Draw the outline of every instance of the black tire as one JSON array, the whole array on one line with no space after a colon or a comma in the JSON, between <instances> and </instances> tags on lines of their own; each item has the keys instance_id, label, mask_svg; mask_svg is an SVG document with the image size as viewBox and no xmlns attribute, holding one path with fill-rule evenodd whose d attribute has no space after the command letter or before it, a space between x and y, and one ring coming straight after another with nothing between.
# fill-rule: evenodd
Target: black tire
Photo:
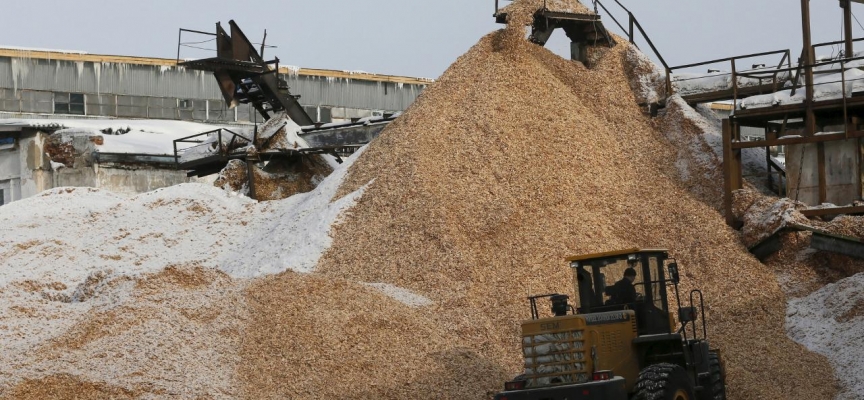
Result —
<instances>
[{"instance_id":1,"label":"black tire","mask_svg":"<svg viewBox=\"0 0 864 400\"><path fill-rule=\"evenodd\" d=\"M635 386L635 393L632 400L695 400L693 387L685 370L681 367L677 365L664 363L649 366L641 371L637 382Z\"/></svg>"},{"instance_id":2,"label":"black tire","mask_svg":"<svg viewBox=\"0 0 864 400\"><path fill-rule=\"evenodd\" d=\"M711 392L710 400L726 400L725 383L725 374L722 367L719 356L716 352L709 352L709 365L711 376L710 388Z\"/></svg>"}]
</instances>

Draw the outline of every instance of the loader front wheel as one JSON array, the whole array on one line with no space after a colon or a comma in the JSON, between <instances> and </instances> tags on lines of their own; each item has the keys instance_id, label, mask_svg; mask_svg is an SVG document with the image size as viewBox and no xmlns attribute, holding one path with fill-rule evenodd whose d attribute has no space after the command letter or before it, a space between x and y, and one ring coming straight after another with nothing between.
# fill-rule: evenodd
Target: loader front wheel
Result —
<instances>
[{"instance_id":1,"label":"loader front wheel","mask_svg":"<svg viewBox=\"0 0 864 400\"><path fill-rule=\"evenodd\" d=\"M711 376L711 400L726 400L724 372L720 360L719 355L715 352L709 352L709 365Z\"/></svg>"},{"instance_id":2,"label":"loader front wheel","mask_svg":"<svg viewBox=\"0 0 864 400\"><path fill-rule=\"evenodd\" d=\"M682 367L672 364L663 363L649 366L644 369L640 372L639 378L635 386L635 394L632 400L694 400L693 389L686 372Z\"/></svg>"}]
</instances>

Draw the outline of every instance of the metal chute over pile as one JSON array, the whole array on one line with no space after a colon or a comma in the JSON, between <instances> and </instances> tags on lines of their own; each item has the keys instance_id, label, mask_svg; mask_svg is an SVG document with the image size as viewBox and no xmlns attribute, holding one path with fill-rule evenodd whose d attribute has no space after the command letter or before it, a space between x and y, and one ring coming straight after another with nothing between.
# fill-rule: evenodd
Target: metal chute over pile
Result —
<instances>
[{"instance_id":1,"label":"metal chute over pile","mask_svg":"<svg viewBox=\"0 0 864 400\"><path fill-rule=\"evenodd\" d=\"M286 82L279 75L279 57L267 61L262 56L265 46L262 42L260 53L232 19L230 26L230 36L217 22L216 33L180 29L180 37L185 32L215 36L216 57L180 62L179 49L183 43L178 43L178 66L212 72L227 103L232 108L240 104L250 104L266 120L265 124L250 131L223 128L175 140L175 159L177 168L187 170L189 176L205 176L226 171L217 183L225 182L224 177L231 176L230 188L245 187L250 197L270 200L309 190L331 170L321 155L331 155L338 162L375 138L399 114L390 114L343 123L320 124L314 122L297 100L301 96L292 94ZM275 188L267 193L256 193L256 179L268 182L257 185ZM247 169L245 179L238 171L243 168ZM307 184L297 185L297 180L310 180ZM280 188L283 183L291 188Z\"/></svg>"}]
</instances>

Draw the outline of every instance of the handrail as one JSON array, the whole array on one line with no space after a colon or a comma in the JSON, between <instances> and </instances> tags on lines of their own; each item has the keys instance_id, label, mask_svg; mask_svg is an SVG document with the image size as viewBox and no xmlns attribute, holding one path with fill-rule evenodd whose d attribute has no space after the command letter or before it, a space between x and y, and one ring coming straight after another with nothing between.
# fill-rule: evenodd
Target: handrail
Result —
<instances>
[{"instance_id":1,"label":"handrail","mask_svg":"<svg viewBox=\"0 0 864 400\"><path fill-rule=\"evenodd\" d=\"M629 29L625 30L624 28L600 0L593 0L595 4L600 5L613 20L626 34L631 44L635 45L635 36L634 27L638 30L642 37L648 44L664 68L666 73L666 91L667 95L671 94L672 89L671 82L671 71L668 65L634 14L618 0L612 0L628 14L629 22Z\"/></svg>"},{"instance_id":2,"label":"handrail","mask_svg":"<svg viewBox=\"0 0 864 400\"><path fill-rule=\"evenodd\" d=\"M182 35L184 31L187 32L193 33L213 36L217 36L217 34L206 32L194 30L179 28L178 35L178 39L177 54L176 63L180 63L180 52L181 46L185 45L189 47L193 47L186 44L182 43Z\"/></svg>"},{"instance_id":3,"label":"handrail","mask_svg":"<svg viewBox=\"0 0 864 400\"><path fill-rule=\"evenodd\" d=\"M739 77L749 78L754 80L758 79L760 86L764 85L766 80L770 82L774 91L776 91L782 82L788 80L788 78L780 79L781 73L785 71L783 67L785 62L791 71L791 54L789 50L778 50L754 53L717 59L695 63L680 65L669 68L670 82L672 71L683 69L726 62L730 62L731 72L718 74L717 76L731 75L732 93L734 105L738 103L739 87ZM769 56L779 54L783 55L776 67L763 67L743 70L739 71L736 61L751 58ZM691 77L693 78L678 79L674 82L680 82L703 79L703 77Z\"/></svg>"},{"instance_id":4,"label":"handrail","mask_svg":"<svg viewBox=\"0 0 864 400\"><path fill-rule=\"evenodd\" d=\"M598 5L610 16L610 17L622 31L627 32L627 28L626 30L621 24L603 4L598 1L594 3Z\"/></svg>"},{"instance_id":5,"label":"handrail","mask_svg":"<svg viewBox=\"0 0 864 400\"><path fill-rule=\"evenodd\" d=\"M789 49L785 50L779 50L757 53L738 56L724 58L702 62L677 66L669 68L672 70L687 68L718 63L727 61L750 58L770 55L779 54L785 54L784 60L789 56Z\"/></svg>"},{"instance_id":6,"label":"handrail","mask_svg":"<svg viewBox=\"0 0 864 400\"><path fill-rule=\"evenodd\" d=\"M221 128L204 132L174 140L173 143L175 164L180 165L181 154L188 150L205 144L209 145L215 143L217 144L215 154L223 157L228 156L231 151L235 148L235 144L239 145L243 143L237 140L241 139L247 143L254 143L250 139L227 128ZM214 133L217 135L216 142L209 142L205 140L192 140L199 137L209 137ZM193 143L199 145L181 149L177 147L179 143ZM226 144L223 140L223 130L231 135L230 141Z\"/></svg>"},{"instance_id":7,"label":"handrail","mask_svg":"<svg viewBox=\"0 0 864 400\"><path fill-rule=\"evenodd\" d=\"M784 189L783 181L788 180L786 172L784 167L777 163L770 155L770 151L766 151L766 156L768 164L768 172L767 176L768 184L768 188L771 189L774 183L773 180L774 171L776 170L777 176L777 193L780 197L785 196Z\"/></svg>"},{"instance_id":8,"label":"handrail","mask_svg":"<svg viewBox=\"0 0 864 400\"><path fill-rule=\"evenodd\" d=\"M825 42L812 45L813 50L815 55L815 49L819 48L820 47L824 47L842 44L846 44L845 40L840 40L842 41L837 41ZM854 38L852 41L853 43L856 42L864 41L864 38Z\"/></svg>"}]
</instances>

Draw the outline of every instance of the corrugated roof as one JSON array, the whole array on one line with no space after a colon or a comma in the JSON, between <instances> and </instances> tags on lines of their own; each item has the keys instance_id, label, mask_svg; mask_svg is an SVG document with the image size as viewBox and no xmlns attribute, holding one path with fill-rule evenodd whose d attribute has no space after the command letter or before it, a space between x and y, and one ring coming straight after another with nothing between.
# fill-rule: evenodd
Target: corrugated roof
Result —
<instances>
[{"instance_id":1,"label":"corrugated roof","mask_svg":"<svg viewBox=\"0 0 864 400\"><path fill-rule=\"evenodd\" d=\"M174 59L128 56L91 54L77 51L53 51L41 49L9 48L0 48L0 57L25 58L78 61L100 63L115 63L162 66L176 66L178 61ZM280 73L322 77L353 79L370 81L425 85L435 81L433 79L388 75L382 75L360 71L344 71L308 68L286 67L280 67Z\"/></svg>"}]
</instances>

